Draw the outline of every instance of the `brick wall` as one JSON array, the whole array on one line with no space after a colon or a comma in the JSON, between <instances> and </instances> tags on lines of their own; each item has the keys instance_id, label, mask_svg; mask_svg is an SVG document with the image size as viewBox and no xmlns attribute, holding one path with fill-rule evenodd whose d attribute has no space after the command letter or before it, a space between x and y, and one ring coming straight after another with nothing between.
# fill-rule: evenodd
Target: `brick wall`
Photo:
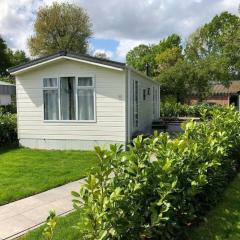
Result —
<instances>
[{"instance_id":1,"label":"brick wall","mask_svg":"<svg viewBox=\"0 0 240 240\"><path fill-rule=\"evenodd\" d=\"M229 96L225 95L227 96L222 95L224 96L212 96L207 98L206 102L209 103L213 103L228 106L229 104ZM194 97L190 97L186 102L192 105L197 103L198 102L197 98L193 96Z\"/></svg>"}]
</instances>

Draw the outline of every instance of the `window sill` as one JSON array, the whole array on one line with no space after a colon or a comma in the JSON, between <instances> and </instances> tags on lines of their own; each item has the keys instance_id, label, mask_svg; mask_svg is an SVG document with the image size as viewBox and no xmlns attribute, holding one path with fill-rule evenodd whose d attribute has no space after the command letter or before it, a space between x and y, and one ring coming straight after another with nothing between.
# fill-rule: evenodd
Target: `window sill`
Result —
<instances>
[{"instance_id":1,"label":"window sill","mask_svg":"<svg viewBox=\"0 0 240 240\"><path fill-rule=\"evenodd\" d=\"M94 120L45 120L42 122L47 123L95 123L98 121Z\"/></svg>"}]
</instances>

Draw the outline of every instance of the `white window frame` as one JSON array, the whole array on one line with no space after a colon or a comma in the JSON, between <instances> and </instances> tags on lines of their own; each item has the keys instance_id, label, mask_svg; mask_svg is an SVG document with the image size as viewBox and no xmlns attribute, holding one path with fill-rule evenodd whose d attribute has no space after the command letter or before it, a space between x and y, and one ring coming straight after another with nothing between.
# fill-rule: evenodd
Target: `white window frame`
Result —
<instances>
[{"instance_id":1,"label":"white window frame","mask_svg":"<svg viewBox=\"0 0 240 240\"><path fill-rule=\"evenodd\" d=\"M72 123L76 122L83 123L96 123L96 77L93 75L81 75L67 74L63 74L65 75L53 76L42 77L42 95L44 92L44 90L58 90L58 94L59 120L45 120L44 117L44 98L42 98L43 102L43 122L50 123ZM64 77L74 77L75 79L75 87L74 91L76 104L75 105L76 110L75 108L76 119L78 116L78 99L77 90L80 89L93 89L93 95L94 99L93 104L94 102L94 119L92 120L81 120L75 119L77 120L61 120L61 112L60 89L60 79ZM44 87L43 84L45 78L57 78L57 87ZM78 78L82 78L92 78L93 85L91 86L78 86Z\"/></svg>"},{"instance_id":2,"label":"white window frame","mask_svg":"<svg viewBox=\"0 0 240 240\"><path fill-rule=\"evenodd\" d=\"M42 78L42 99L43 103L42 107L43 117L44 122L55 122L55 121L59 122L60 116L60 109L58 109L58 115L59 115L58 117L59 119L57 120L45 120L44 109L44 91L47 90L57 90L58 94L58 107L60 107L59 102L59 81L58 76L54 76L48 77L50 76L46 77L46 76ZM53 78L57 79L57 86L53 87L44 87L44 79L51 79L49 78L53 79Z\"/></svg>"},{"instance_id":3,"label":"white window frame","mask_svg":"<svg viewBox=\"0 0 240 240\"><path fill-rule=\"evenodd\" d=\"M139 99L140 101L139 96L139 91L140 93L139 88L140 90L139 85L139 81L134 79L133 80L133 112L132 110L133 114L133 129L136 130L139 128ZM137 110L137 119L135 113ZM136 100L136 92L137 94L137 103ZM137 92L136 89L136 84L137 86Z\"/></svg>"},{"instance_id":4,"label":"white window frame","mask_svg":"<svg viewBox=\"0 0 240 240\"><path fill-rule=\"evenodd\" d=\"M93 76L77 76L76 79L76 113L77 115L76 115L78 118L78 92L77 90L80 89L89 89L93 90L93 99L94 97L93 101L94 105L93 107L94 111L94 116L93 120L79 120L77 121L86 122L96 122L96 92L95 77ZM92 78L92 86L78 86L78 78Z\"/></svg>"}]
</instances>

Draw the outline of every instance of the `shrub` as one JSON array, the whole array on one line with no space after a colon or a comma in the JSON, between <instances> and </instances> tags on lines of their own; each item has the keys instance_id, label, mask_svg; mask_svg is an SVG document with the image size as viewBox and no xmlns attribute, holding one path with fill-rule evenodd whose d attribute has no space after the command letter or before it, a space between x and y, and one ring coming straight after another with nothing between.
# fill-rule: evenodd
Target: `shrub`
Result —
<instances>
[{"instance_id":1,"label":"shrub","mask_svg":"<svg viewBox=\"0 0 240 240\"><path fill-rule=\"evenodd\" d=\"M79 193L72 193L76 198L73 203L77 209L83 202L84 220L85 228L78 228L84 239L171 239L180 238L186 228L199 216L217 201L219 192L222 192L227 179L234 172L237 163L234 158L240 143L240 114L231 108L227 108L221 111L216 109L211 112L212 117L209 121L204 111L202 118L206 121L198 123L190 121L183 126L185 132L172 140L167 133L155 133L152 137L145 139L140 136L133 140L133 146L129 146L129 151L123 152L122 148L116 145L110 145L110 151L97 147L96 152L99 159L99 168L89 175L84 186L80 189Z\"/></svg>"},{"instance_id":2,"label":"shrub","mask_svg":"<svg viewBox=\"0 0 240 240\"><path fill-rule=\"evenodd\" d=\"M166 102L161 104L161 108L160 111L161 117L200 117L203 110L204 112L210 113L212 110L217 109L221 110L224 107L220 105L210 105L206 104L190 105L178 103L172 103Z\"/></svg>"},{"instance_id":3,"label":"shrub","mask_svg":"<svg viewBox=\"0 0 240 240\"><path fill-rule=\"evenodd\" d=\"M0 107L0 112L5 113L10 113L15 114L17 110L16 107L16 103L12 103L11 105L1 106Z\"/></svg>"},{"instance_id":4,"label":"shrub","mask_svg":"<svg viewBox=\"0 0 240 240\"><path fill-rule=\"evenodd\" d=\"M4 112L4 113L0 111L0 147L4 147L10 145L16 144L17 140L17 125L16 114L13 114L8 112Z\"/></svg>"}]
</instances>

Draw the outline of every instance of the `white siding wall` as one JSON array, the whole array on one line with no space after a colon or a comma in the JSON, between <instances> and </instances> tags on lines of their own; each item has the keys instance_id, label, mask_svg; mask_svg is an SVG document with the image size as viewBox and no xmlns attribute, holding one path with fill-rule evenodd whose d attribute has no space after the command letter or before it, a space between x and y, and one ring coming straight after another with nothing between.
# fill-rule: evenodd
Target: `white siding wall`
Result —
<instances>
[{"instance_id":1,"label":"white siding wall","mask_svg":"<svg viewBox=\"0 0 240 240\"><path fill-rule=\"evenodd\" d=\"M131 134L138 132L151 133L152 125L152 121L159 118L160 106L160 95L159 97L160 92L159 91L160 85L151 81L145 77L138 73L134 71L131 71L130 75L131 95L131 102L130 106L131 112L130 116L131 120L130 121L131 125L130 130L131 128ZM133 81L137 79L139 88L138 90L139 106L138 126L137 129L134 125L133 114L133 106L134 102L133 95L134 97L133 90L134 92L133 85ZM153 88L157 90L157 103L155 107L155 114L153 114L153 106L154 108L153 99ZM147 90L146 91L146 100L143 100L143 89ZM150 88L150 95L148 95L148 88Z\"/></svg>"},{"instance_id":2,"label":"white siding wall","mask_svg":"<svg viewBox=\"0 0 240 240\"><path fill-rule=\"evenodd\" d=\"M125 75L124 71L113 70L88 64L67 60L61 60L61 61L49 64L36 70L20 74L16 77L18 129L18 137L22 145L35 148L86 149L91 149L95 144L121 143L125 143L126 138L125 107ZM69 122L44 122L43 111L43 98L42 81L43 77L54 77L60 75L95 76L96 86L96 122L91 123Z\"/></svg>"}]
</instances>

